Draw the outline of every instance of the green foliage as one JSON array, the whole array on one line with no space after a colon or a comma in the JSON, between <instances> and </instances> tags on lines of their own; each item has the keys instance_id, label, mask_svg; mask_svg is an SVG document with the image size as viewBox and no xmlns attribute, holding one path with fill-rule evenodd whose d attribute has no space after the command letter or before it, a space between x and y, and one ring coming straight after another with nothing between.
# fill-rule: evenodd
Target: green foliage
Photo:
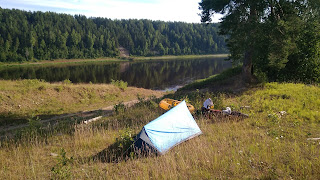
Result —
<instances>
[{"instance_id":1,"label":"green foliage","mask_svg":"<svg viewBox=\"0 0 320 180\"><path fill-rule=\"evenodd\" d=\"M241 68L240 66L236 66L236 67L231 68L224 71L222 73L211 76L205 79L201 79L187 85L179 89L178 91L188 90L195 89L200 89L204 88L209 85L216 82L220 82L223 83L223 82L231 77L238 75L241 73Z\"/></svg>"},{"instance_id":2,"label":"green foliage","mask_svg":"<svg viewBox=\"0 0 320 180\"><path fill-rule=\"evenodd\" d=\"M116 114L124 113L125 112L127 108L126 107L123 103L124 102L120 102L119 104L114 105L114 112L116 112Z\"/></svg>"},{"instance_id":3,"label":"green foliage","mask_svg":"<svg viewBox=\"0 0 320 180\"><path fill-rule=\"evenodd\" d=\"M61 85L59 85L54 88L57 92L61 92L63 90L63 86Z\"/></svg>"},{"instance_id":4,"label":"green foliage","mask_svg":"<svg viewBox=\"0 0 320 180\"><path fill-rule=\"evenodd\" d=\"M65 148L61 148L61 149L58 156L57 160L57 164L53 167L51 169L52 174L53 172L54 179L71 179L72 177L71 169L71 165L73 162L73 157L68 158L64 149Z\"/></svg>"},{"instance_id":5,"label":"green foliage","mask_svg":"<svg viewBox=\"0 0 320 180\"><path fill-rule=\"evenodd\" d=\"M258 80L259 82L263 84L268 82L268 80L269 82L268 77L266 73L261 71L262 70L256 70L254 73L254 74Z\"/></svg>"},{"instance_id":6,"label":"green foliage","mask_svg":"<svg viewBox=\"0 0 320 180\"><path fill-rule=\"evenodd\" d=\"M128 83L121 80L113 80L112 78L111 83L111 84L119 88L124 91L125 90L127 89L128 85Z\"/></svg>"},{"instance_id":7,"label":"green foliage","mask_svg":"<svg viewBox=\"0 0 320 180\"><path fill-rule=\"evenodd\" d=\"M33 114L32 117L28 118L28 126L22 129L17 131L15 134L15 138L16 140L23 139L33 139L38 137L36 136L41 136L43 134L44 130L42 129L43 127L41 121L41 119L37 116L36 118Z\"/></svg>"},{"instance_id":8,"label":"green foliage","mask_svg":"<svg viewBox=\"0 0 320 180\"><path fill-rule=\"evenodd\" d=\"M190 103L190 101L188 97L188 95L184 96L182 99L181 97L181 101L185 100L186 103Z\"/></svg>"},{"instance_id":9,"label":"green foliage","mask_svg":"<svg viewBox=\"0 0 320 180\"><path fill-rule=\"evenodd\" d=\"M305 1L300 0L296 1L287 0L281 1L269 0L271 1L257 0L233 1L229 0L225 1L214 2L214 0L203 0L200 4L202 11L202 22L211 22L211 16L215 13L225 14L220 27L220 33L224 35L229 35L227 42L231 55L231 59L235 62L243 62L243 72L248 72L257 74L259 79L263 81L282 81L319 82L320 71L319 54L319 21L320 17L319 2L311 0Z\"/></svg>"},{"instance_id":10,"label":"green foliage","mask_svg":"<svg viewBox=\"0 0 320 180\"><path fill-rule=\"evenodd\" d=\"M118 150L122 151L121 152L125 151L132 145L133 141L133 137L132 130L128 128L125 129L120 132L119 138L118 136L116 139L115 145L116 144L117 144Z\"/></svg>"},{"instance_id":11,"label":"green foliage","mask_svg":"<svg viewBox=\"0 0 320 180\"><path fill-rule=\"evenodd\" d=\"M295 41L296 42L297 50L295 51L288 57L289 61L286 66L286 67L281 73L280 80L287 80L310 83L315 83L313 82L320 83L320 60L319 62L320 56L320 20L310 20L303 25L301 29L301 33Z\"/></svg>"},{"instance_id":12,"label":"green foliage","mask_svg":"<svg viewBox=\"0 0 320 180\"><path fill-rule=\"evenodd\" d=\"M225 108L224 100L225 98L224 94L220 94L220 92L218 95L211 97L212 101L214 105L215 110L216 109L220 109L220 110L224 108ZM227 105L230 106L232 108L233 108L232 105Z\"/></svg>"},{"instance_id":13,"label":"green foliage","mask_svg":"<svg viewBox=\"0 0 320 180\"><path fill-rule=\"evenodd\" d=\"M133 158L135 154L134 153L132 150L133 150L133 137L132 130L128 128L125 128L119 132L119 136L116 139L114 143L110 146L108 148L102 155L104 159L106 159L107 162L119 162L128 158L129 157Z\"/></svg>"},{"instance_id":14,"label":"green foliage","mask_svg":"<svg viewBox=\"0 0 320 180\"><path fill-rule=\"evenodd\" d=\"M128 50L130 55L147 56L162 55L201 54L207 54L226 53L225 41L225 37L217 35L218 24L206 26L199 24L190 24L179 22L166 22L146 20L112 20L105 18L87 18L81 15L74 16L49 12L44 13L40 12L29 12L18 10L0 9L1 18L0 27L0 62L16 62L40 60L65 59L108 57L115 57L120 55L119 48L123 47Z\"/></svg>"},{"instance_id":15,"label":"green foliage","mask_svg":"<svg viewBox=\"0 0 320 180\"><path fill-rule=\"evenodd\" d=\"M72 82L68 79L66 79L62 82L65 84L72 84Z\"/></svg>"},{"instance_id":16,"label":"green foliage","mask_svg":"<svg viewBox=\"0 0 320 180\"><path fill-rule=\"evenodd\" d=\"M160 101L154 96L150 96L147 100L145 97L138 94L137 93L137 98L139 102L136 106L141 107L142 107L154 110L158 108L159 107L157 102Z\"/></svg>"},{"instance_id":17,"label":"green foliage","mask_svg":"<svg viewBox=\"0 0 320 180\"><path fill-rule=\"evenodd\" d=\"M21 85L28 89L31 88L33 88L43 86L45 81L40 79L25 79L21 81L20 80Z\"/></svg>"}]
</instances>

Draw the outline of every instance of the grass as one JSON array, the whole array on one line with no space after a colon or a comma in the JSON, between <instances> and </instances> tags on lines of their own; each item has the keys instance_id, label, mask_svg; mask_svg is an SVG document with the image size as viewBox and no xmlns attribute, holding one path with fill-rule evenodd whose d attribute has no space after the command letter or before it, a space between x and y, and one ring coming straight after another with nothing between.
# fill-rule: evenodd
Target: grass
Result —
<instances>
[{"instance_id":1,"label":"grass","mask_svg":"<svg viewBox=\"0 0 320 180\"><path fill-rule=\"evenodd\" d=\"M24 65L22 66L31 65L49 65L56 64L54 65L63 64L72 64L99 62L119 62L136 60L140 61L147 60L161 60L180 59L184 59L201 58L222 57L228 57L228 54L213 54L211 55L190 55L170 56L158 56L146 57L134 56L127 58L114 58L108 57L104 58L88 59L66 59L46 60L42 60L35 62L29 62L19 63L15 62L9 63L4 63L0 62L0 67L6 68L8 66L19 66Z\"/></svg>"},{"instance_id":2,"label":"grass","mask_svg":"<svg viewBox=\"0 0 320 180\"><path fill-rule=\"evenodd\" d=\"M152 179L320 179L320 142L307 139L320 137L320 89L318 85L311 85L288 83L268 83L251 88L236 94L232 93L207 91L216 86L228 85L232 82L240 71L237 67L223 73L194 83L175 93L166 96L176 99L185 99L199 110L206 98L211 97L217 109L223 109L228 106L234 110L249 114L249 118L245 119L229 118L207 118L197 111L193 114L203 134L175 147L163 156L150 155L145 157L136 155L125 157L121 156L127 149L128 143L141 129L146 124L164 113L158 106L160 99L146 100L138 95L139 103L129 109L120 100L132 94L137 99L135 89L126 86L124 82L115 82L111 85L73 84L68 80L58 84L51 84L36 80L10 81L1 81L0 92L0 101L7 106L20 100L29 103L30 108L23 111L18 109L12 113L20 116L32 110L32 103L26 97L34 101L44 93L48 99L62 96L60 106L53 111L57 112L62 107L67 109L70 104L64 106L63 99L68 99L69 104L74 99L87 99L83 102L69 108L68 112L85 107L93 103L98 106L113 102L119 103L114 106L115 112L111 115L89 125L81 124L75 119L67 119L52 125L44 125L35 117L29 119L29 127L16 131L15 138L0 141L0 177L11 179ZM139 89L140 94L145 94L148 90L143 90ZM47 108L56 107L52 104L47 104ZM114 97L112 92L120 94ZM102 94L107 95L104 100Z\"/></svg>"},{"instance_id":3,"label":"grass","mask_svg":"<svg viewBox=\"0 0 320 180\"><path fill-rule=\"evenodd\" d=\"M49 83L38 80L20 80L14 81L0 80L0 123L1 125L13 123L21 123L21 120L29 118L33 116L49 116L82 111L86 111L99 109L114 105L120 102L124 102L137 99L137 95L148 97L154 95L158 97L163 95L163 92L149 90L140 88L128 87L125 82L117 81L112 84L74 84L70 81L66 80L60 83Z\"/></svg>"},{"instance_id":4,"label":"grass","mask_svg":"<svg viewBox=\"0 0 320 180\"><path fill-rule=\"evenodd\" d=\"M228 106L251 116L243 120L238 119L220 118L208 119L197 112L193 115L204 134L177 146L162 156L132 157L117 163L107 162L97 158L104 154L105 158L110 159L126 149L120 146L122 139L127 139L140 131L143 126L163 113L157 105L160 99L154 99L147 101L140 98L140 102L131 108L126 108L121 105L116 113L97 122L88 125L71 123L58 125L46 129L40 128L37 124L33 126L34 130L25 131L16 139L1 141L0 156L0 176L10 179L102 179L222 179L320 179L320 145L319 141L306 140L313 137L320 137L320 116L319 112L320 102L320 90L318 86L287 83L267 83L263 86L254 88L237 95L225 93L216 94L211 92L192 91L187 94L175 94L170 97L178 99L182 98L186 99L198 109L206 98L211 97L217 108L221 109ZM286 115L280 115L278 111L286 111ZM243 105L251 108L241 109Z\"/></svg>"},{"instance_id":5,"label":"grass","mask_svg":"<svg viewBox=\"0 0 320 180\"><path fill-rule=\"evenodd\" d=\"M157 60L161 59L165 60L174 59L184 59L201 58L209 58L216 57L214 58L224 57L228 57L228 54L211 54L207 55L179 55L177 56L171 55L148 57L133 57L135 61L136 60Z\"/></svg>"},{"instance_id":6,"label":"grass","mask_svg":"<svg viewBox=\"0 0 320 180\"><path fill-rule=\"evenodd\" d=\"M225 87L223 88L227 87L230 82L231 79L232 83L231 81L232 85L234 83L232 77L239 76L239 75L241 71L241 67L239 66L238 66L226 70L219 74L213 75L209 77L204 79L200 79L193 82L179 89L179 91L185 91L197 89L203 89L213 85L218 86Z\"/></svg>"},{"instance_id":7,"label":"grass","mask_svg":"<svg viewBox=\"0 0 320 180\"><path fill-rule=\"evenodd\" d=\"M64 59L46 60L41 60L26 62L21 62L23 63L14 62L2 63L1 62L0 67L2 66L25 65L34 65L51 64L65 64L80 63L97 62L113 62L124 61L123 59L117 58L107 57L105 58L87 59Z\"/></svg>"}]
</instances>

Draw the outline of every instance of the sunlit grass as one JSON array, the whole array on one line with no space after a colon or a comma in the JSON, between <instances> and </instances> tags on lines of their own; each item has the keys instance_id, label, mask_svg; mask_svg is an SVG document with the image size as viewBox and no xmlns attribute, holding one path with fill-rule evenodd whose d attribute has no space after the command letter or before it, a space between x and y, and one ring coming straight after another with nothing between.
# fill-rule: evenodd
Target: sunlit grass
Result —
<instances>
[{"instance_id":1,"label":"sunlit grass","mask_svg":"<svg viewBox=\"0 0 320 180\"><path fill-rule=\"evenodd\" d=\"M162 96L164 92L155 91L139 88L129 87L128 88L124 82L118 86L110 84L72 84L72 82L67 80L60 83L49 83L38 80L20 80L14 81L0 80L0 119L0 123L6 119L12 119L27 118L40 115L55 115L67 113L72 113L82 111L94 110L111 106L118 103L137 99L137 95L148 97L153 95L158 96Z\"/></svg>"},{"instance_id":2,"label":"sunlit grass","mask_svg":"<svg viewBox=\"0 0 320 180\"><path fill-rule=\"evenodd\" d=\"M0 157L0 177L6 177L10 179L46 179L62 177L67 177L75 179L159 179L259 179L320 179L320 146L319 141L311 141L306 138L320 137L319 106L320 93L319 87L300 84L288 84L268 83L263 87L250 90L238 96L223 94L217 95L208 93L204 94L197 92L187 95L191 102L200 102L207 96L213 96L216 102L220 101L220 107L229 106L236 110L247 113L251 116L245 120L233 119L210 119L198 114L193 115L204 134L172 148L166 155L135 158L121 161L117 163L108 163L91 158L100 152L114 144L122 132L130 129L133 134L138 133L145 124L161 115L162 111L155 106L156 100L151 103L147 101L103 119L98 122L88 125L80 124L68 125L63 131L61 127L51 131L28 138L1 142ZM61 148L66 152L64 160L70 160L63 166L58 163L62 161ZM287 111L286 115L280 116L278 111ZM243 106L249 106L249 109L239 109ZM61 167L56 171L52 171L53 167ZM58 155L56 158L52 153Z\"/></svg>"}]
</instances>

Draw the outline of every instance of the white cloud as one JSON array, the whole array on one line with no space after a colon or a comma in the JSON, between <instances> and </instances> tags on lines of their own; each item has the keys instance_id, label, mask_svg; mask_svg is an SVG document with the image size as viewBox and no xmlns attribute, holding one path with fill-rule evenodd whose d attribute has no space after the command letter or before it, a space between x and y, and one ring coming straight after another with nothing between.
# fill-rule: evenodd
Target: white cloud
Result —
<instances>
[{"instance_id":1,"label":"white cloud","mask_svg":"<svg viewBox=\"0 0 320 180\"><path fill-rule=\"evenodd\" d=\"M178 21L199 23L200 19L198 7L198 2L201 0L13 0L1 0L0 5L3 8L15 8L27 10L55 11L61 13L82 14L90 17L104 17L114 19L147 19L169 21Z\"/></svg>"}]
</instances>

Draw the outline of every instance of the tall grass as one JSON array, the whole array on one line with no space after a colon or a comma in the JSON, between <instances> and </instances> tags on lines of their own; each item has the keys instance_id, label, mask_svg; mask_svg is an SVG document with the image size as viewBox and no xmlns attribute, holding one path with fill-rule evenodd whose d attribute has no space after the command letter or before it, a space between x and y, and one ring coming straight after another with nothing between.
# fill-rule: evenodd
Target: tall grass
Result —
<instances>
[{"instance_id":1,"label":"tall grass","mask_svg":"<svg viewBox=\"0 0 320 180\"><path fill-rule=\"evenodd\" d=\"M319 87L300 84L287 84L269 83L263 88L250 90L239 96L230 96L226 94L216 95L216 102L221 104L219 108L230 106L245 113L250 114L249 118L243 120L230 118L220 119L209 119L199 114L193 114L203 134L177 146L162 156L130 157L116 163L105 161L96 157L104 154L107 159L118 155L112 154L110 150L118 149L123 150L119 142L138 133L145 124L161 115L164 112L154 105L160 100L143 101L131 108L124 108L111 116L104 118L100 121L89 125L79 124L69 124L69 129L62 130L58 127L48 135L40 134L31 138L27 138L23 141L1 141L0 156L0 177L5 177L9 179L51 179L60 178L83 179L320 179L320 146L319 141L311 141L306 138L320 137L318 111L320 95ZM208 96L213 96L214 94L203 94L198 91L193 94L185 94L192 103L199 101L199 105ZM287 111L286 115L279 115L278 111ZM250 106L250 109L240 109L241 106ZM308 93L308 98L303 94ZM172 97L177 99L181 97Z\"/></svg>"}]
</instances>

